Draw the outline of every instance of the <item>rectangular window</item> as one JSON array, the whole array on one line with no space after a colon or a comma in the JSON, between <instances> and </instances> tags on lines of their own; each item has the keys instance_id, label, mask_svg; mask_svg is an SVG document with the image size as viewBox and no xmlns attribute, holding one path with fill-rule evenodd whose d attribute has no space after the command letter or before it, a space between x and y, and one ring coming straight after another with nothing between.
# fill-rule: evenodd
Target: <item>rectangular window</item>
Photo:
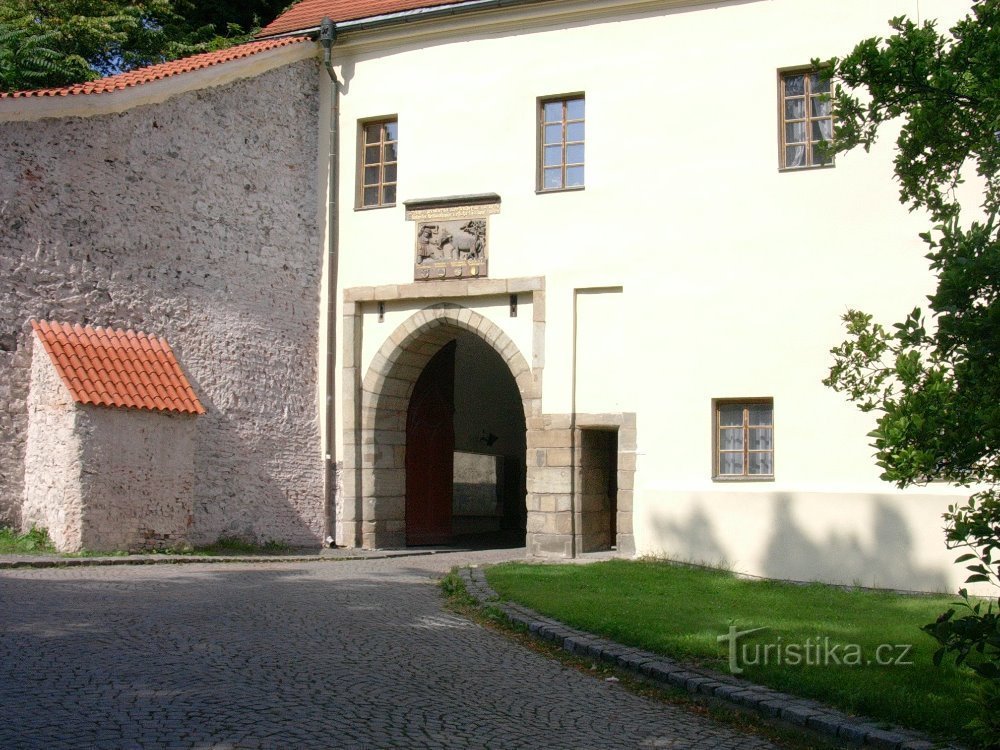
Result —
<instances>
[{"instance_id":1,"label":"rectangular window","mask_svg":"<svg viewBox=\"0 0 1000 750\"><path fill-rule=\"evenodd\" d=\"M398 126L396 118L361 123L359 143L358 206L362 208L392 206L396 203L398 144Z\"/></svg>"},{"instance_id":2,"label":"rectangular window","mask_svg":"<svg viewBox=\"0 0 1000 750\"><path fill-rule=\"evenodd\" d=\"M774 473L773 420L773 402L770 398L742 401L717 400L714 405L715 440L714 477L720 479L736 479L773 478Z\"/></svg>"},{"instance_id":3,"label":"rectangular window","mask_svg":"<svg viewBox=\"0 0 1000 750\"><path fill-rule=\"evenodd\" d=\"M780 73L779 79L781 138L781 150L780 167L788 169L833 165L832 157L820 155L816 147L822 141L831 141L833 137L833 122L830 80L825 80L816 72L799 70Z\"/></svg>"},{"instance_id":4,"label":"rectangular window","mask_svg":"<svg viewBox=\"0 0 1000 750\"><path fill-rule=\"evenodd\" d=\"M585 100L582 94L567 97L540 99L538 118L539 124L538 191L554 191L584 187L585 113Z\"/></svg>"}]
</instances>

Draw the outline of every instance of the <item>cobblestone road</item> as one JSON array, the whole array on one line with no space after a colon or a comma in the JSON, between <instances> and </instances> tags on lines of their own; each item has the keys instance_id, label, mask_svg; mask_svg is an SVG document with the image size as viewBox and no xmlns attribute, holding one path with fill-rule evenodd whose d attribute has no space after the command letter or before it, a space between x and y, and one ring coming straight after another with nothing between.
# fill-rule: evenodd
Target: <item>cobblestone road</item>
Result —
<instances>
[{"instance_id":1,"label":"cobblestone road","mask_svg":"<svg viewBox=\"0 0 1000 750\"><path fill-rule=\"evenodd\" d=\"M294 564L160 565L0 571L0 748L415 748L764 748L772 745L682 710L638 697L616 685L579 674L443 610L434 578L458 562L495 559L499 553L458 553L421 557Z\"/></svg>"}]
</instances>

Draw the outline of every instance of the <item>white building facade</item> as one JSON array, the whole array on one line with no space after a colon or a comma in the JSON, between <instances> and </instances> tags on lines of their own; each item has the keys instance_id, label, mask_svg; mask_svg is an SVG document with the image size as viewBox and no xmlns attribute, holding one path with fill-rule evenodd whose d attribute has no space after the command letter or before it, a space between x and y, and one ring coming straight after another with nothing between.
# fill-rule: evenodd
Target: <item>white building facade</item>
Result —
<instances>
[{"instance_id":1,"label":"white building facade","mask_svg":"<svg viewBox=\"0 0 1000 750\"><path fill-rule=\"evenodd\" d=\"M862 308L890 321L919 303L932 282L917 235L926 222L900 205L891 176L891 143L825 164L809 142L830 133L822 81L809 75L810 60L846 54L862 38L888 32L887 19L941 17L946 24L965 8L953 2L762 0L752 2L538 2L424 18L414 10L340 25L331 53L340 86L334 403L340 405L331 443L343 464L336 539L344 545L402 545L416 532L406 456L419 437L405 428L419 374L442 345L457 339L454 404L457 451L482 451L477 440L495 434L509 474L522 414L496 414L476 395L475 382L502 379L516 382L525 421L525 524L529 554L569 556L614 545L622 554L655 555L728 566L748 574L916 589L952 589L963 575L944 548L941 514L956 497L946 486L900 491L880 480L866 436L873 421L822 384L848 308ZM485 267L453 239L470 216L486 221ZM488 345L504 364L462 353Z\"/></svg>"}]
</instances>

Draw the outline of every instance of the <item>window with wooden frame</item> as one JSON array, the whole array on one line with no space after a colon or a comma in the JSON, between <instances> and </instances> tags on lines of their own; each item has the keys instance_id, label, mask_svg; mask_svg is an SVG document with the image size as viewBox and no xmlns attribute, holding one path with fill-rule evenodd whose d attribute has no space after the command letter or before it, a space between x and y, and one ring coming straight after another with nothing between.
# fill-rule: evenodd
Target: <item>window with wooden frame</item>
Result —
<instances>
[{"instance_id":1,"label":"window with wooden frame","mask_svg":"<svg viewBox=\"0 0 1000 750\"><path fill-rule=\"evenodd\" d=\"M585 115L585 100L582 93L563 97L539 99L538 116L539 127L538 182L538 191L553 191L584 188Z\"/></svg>"},{"instance_id":2,"label":"window with wooden frame","mask_svg":"<svg viewBox=\"0 0 1000 750\"><path fill-rule=\"evenodd\" d=\"M396 118L364 122L360 124L357 204L358 208L372 208L392 206L396 203L398 148L398 124Z\"/></svg>"},{"instance_id":3,"label":"window with wooden frame","mask_svg":"<svg viewBox=\"0 0 1000 750\"><path fill-rule=\"evenodd\" d=\"M833 141L833 117L830 80L811 70L784 71L779 74L779 88L781 135L780 167L785 170L833 165L833 157L819 153L817 147L822 141Z\"/></svg>"},{"instance_id":4,"label":"window with wooden frame","mask_svg":"<svg viewBox=\"0 0 1000 750\"><path fill-rule=\"evenodd\" d=\"M753 399L749 400L716 400L713 407L715 436L714 463L714 478L719 479L774 479L774 427L772 399Z\"/></svg>"}]
</instances>

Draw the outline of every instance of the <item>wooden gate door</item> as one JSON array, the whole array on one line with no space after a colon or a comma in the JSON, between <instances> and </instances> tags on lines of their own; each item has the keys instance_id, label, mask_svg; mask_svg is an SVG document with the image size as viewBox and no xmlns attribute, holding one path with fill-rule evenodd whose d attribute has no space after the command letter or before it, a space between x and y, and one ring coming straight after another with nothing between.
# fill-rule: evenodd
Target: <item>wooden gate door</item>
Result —
<instances>
[{"instance_id":1,"label":"wooden gate door","mask_svg":"<svg viewBox=\"0 0 1000 750\"><path fill-rule=\"evenodd\" d=\"M452 341L436 354L426 366L416 382L408 407L406 437L406 499L405 503L406 541L408 545L442 544L450 541L452 532L453 467L455 440L453 420L454 410L454 382L456 342Z\"/></svg>"}]
</instances>

